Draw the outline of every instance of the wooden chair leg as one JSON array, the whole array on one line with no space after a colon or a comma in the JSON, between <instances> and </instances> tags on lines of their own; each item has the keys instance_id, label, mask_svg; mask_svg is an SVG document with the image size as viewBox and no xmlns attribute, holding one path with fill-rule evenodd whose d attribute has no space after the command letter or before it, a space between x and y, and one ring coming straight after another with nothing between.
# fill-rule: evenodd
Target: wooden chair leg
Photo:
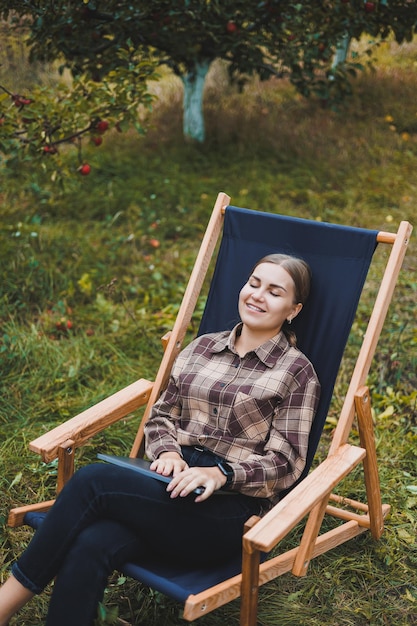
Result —
<instances>
[{"instance_id":1,"label":"wooden chair leg","mask_svg":"<svg viewBox=\"0 0 417 626\"><path fill-rule=\"evenodd\" d=\"M242 566L241 604L240 613L240 626L256 626L257 622L258 594L259 588L259 577L260 551L257 550L251 553L243 549Z\"/></svg>"},{"instance_id":2,"label":"wooden chair leg","mask_svg":"<svg viewBox=\"0 0 417 626\"><path fill-rule=\"evenodd\" d=\"M242 572L241 595L240 620L240 626L256 626L257 622L258 594L259 588L259 579L260 551L249 551L243 539L242 552ZM257 516L252 516L246 523L244 529L244 534L257 523L261 518Z\"/></svg>"},{"instance_id":3,"label":"wooden chair leg","mask_svg":"<svg viewBox=\"0 0 417 626\"><path fill-rule=\"evenodd\" d=\"M74 441L68 440L58 448L58 466L57 489L57 493L59 493L74 473Z\"/></svg>"},{"instance_id":4,"label":"wooden chair leg","mask_svg":"<svg viewBox=\"0 0 417 626\"><path fill-rule=\"evenodd\" d=\"M361 387L355 395L355 404L357 413L361 447L365 448L366 452L366 456L363 461L364 473L368 504L368 509L370 520L370 528L372 535L375 539L379 539L382 535L384 524L384 519L378 470L374 431L371 409L371 403L369 391L368 387Z\"/></svg>"},{"instance_id":5,"label":"wooden chair leg","mask_svg":"<svg viewBox=\"0 0 417 626\"><path fill-rule=\"evenodd\" d=\"M312 558L315 545L322 523L328 503L328 497L326 497L313 508L308 518L292 569L292 573L297 576L303 576L306 574L311 558Z\"/></svg>"}]
</instances>

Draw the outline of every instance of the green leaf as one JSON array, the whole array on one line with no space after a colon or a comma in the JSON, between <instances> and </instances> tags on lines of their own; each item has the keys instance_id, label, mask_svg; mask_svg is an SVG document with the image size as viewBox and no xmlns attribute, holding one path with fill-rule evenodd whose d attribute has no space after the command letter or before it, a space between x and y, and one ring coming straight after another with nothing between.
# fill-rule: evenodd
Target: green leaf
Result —
<instances>
[{"instance_id":1,"label":"green leaf","mask_svg":"<svg viewBox=\"0 0 417 626\"><path fill-rule=\"evenodd\" d=\"M378 417L380 419L384 419L392 416L395 412L395 408L393 405L389 405Z\"/></svg>"},{"instance_id":2,"label":"green leaf","mask_svg":"<svg viewBox=\"0 0 417 626\"><path fill-rule=\"evenodd\" d=\"M18 472L15 476L13 480L10 485L10 488L14 487L15 485L19 484L22 478L22 472Z\"/></svg>"},{"instance_id":3,"label":"green leaf","mask_svg":"<svg viewBox=\"0 0 417 626\"><path fill-rule=\"evenodd\" d=\"M406 543L411 544L415 543L416 539L416 537L410 534L407 530L403 528L399 528L397 532L399 538L406 542Z\"/></svg>"}]
</instances>

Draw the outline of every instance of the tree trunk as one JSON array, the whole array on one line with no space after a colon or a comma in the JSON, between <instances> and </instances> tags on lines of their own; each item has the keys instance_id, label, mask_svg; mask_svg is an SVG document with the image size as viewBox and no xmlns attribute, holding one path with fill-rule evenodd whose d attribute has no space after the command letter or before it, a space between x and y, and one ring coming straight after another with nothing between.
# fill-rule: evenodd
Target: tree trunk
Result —
<instances>
[{"instance_id":1,"label":"tree trunk","mask_svg":"<svg viewBox=\"0 0 417 626\"><path fill-rule=\"evenodd\" d=\"M185 138L202 143L205 141L205 130L203 110L203 96L205 80L212 60L204 60L202 61L196 61L193 70L182 77L184 88L183 113L183 130Z\"/></svg>"},{"instance_id":2,"label":"tree trunk","mask_svg":"<svg viewBox=\"0 0 417 626\"><path fill-rule=\"evenodd\" d=\"M344 63L346 61L348 53L350 42L350 36L346 33L341 40L338 45L336 49L332 64L332 68L336 68L340 63Z\"/></svg>"}]
</instances>

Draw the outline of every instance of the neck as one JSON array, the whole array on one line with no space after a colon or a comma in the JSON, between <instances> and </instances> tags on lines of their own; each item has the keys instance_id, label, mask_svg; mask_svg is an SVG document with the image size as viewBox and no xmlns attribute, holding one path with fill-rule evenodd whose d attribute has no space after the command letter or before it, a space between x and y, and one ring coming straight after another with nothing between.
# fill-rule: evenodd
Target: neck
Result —
<instances>
[{"instance_id":1,"label":"neck","mask_svg":"<svg viewBox=\"0 0 417 626\"><path fill-rule=\"evenodd\" d=\"M273 338L280 330L280 328L276 329L273 333L270 332L254 331L243 325L240 336L236 337L235 348L239 356L243 356L249 352L254 350L267 341Z\"/></svg>"}]
</instances>

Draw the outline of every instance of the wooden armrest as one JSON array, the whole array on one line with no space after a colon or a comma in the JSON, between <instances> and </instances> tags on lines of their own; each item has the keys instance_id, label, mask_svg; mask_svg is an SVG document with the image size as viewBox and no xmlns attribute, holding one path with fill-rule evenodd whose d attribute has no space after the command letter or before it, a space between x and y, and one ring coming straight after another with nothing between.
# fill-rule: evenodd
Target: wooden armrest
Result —
<instances>
[{"instance_id":1,"label":"wooden armrest","mask_svg":"<svg viewBox=\"0 0 417 626\"><path fill-rule=\"evenodd\" d=\"M40 454L44 462L49 462L55 459L58 455L59 446L71 439L77 447L81 445L94 435L146 403L149 398L153 383L145 379L140 379L130 385L107 398L34 440L29 445L30 450Z\"/></svg>"},{"instance_id":2,"label":"wooden armrest","mask_svg":"<svg viewBox=\"0 0 417 626\"><path fill-rule=\"evenodd\" d=\"M56 500L51 500L43 502L30 505L25 505L20 507L16 507L10 510L7 523L8 526L13 528L18 527L23 525L23 521L26 513L35 512L45 512L49 510L52 506Z\"/></svg>"},{"instance_id":3,"label":"wooden armrest","mask_svg":"<svg viewBox=\"0 0 417 626\"><path fill-rule=\"evenodd\" d=\"M338 449L336 453L330 456L315 469L253 527L244 536L243 540L245 548L249 553L258 550L268 552L295 527L297 523L317 505L323 497L329 496L332 489L366 456L366 451L360 447L344 444Z\"/></svg>"}]
</instances>

